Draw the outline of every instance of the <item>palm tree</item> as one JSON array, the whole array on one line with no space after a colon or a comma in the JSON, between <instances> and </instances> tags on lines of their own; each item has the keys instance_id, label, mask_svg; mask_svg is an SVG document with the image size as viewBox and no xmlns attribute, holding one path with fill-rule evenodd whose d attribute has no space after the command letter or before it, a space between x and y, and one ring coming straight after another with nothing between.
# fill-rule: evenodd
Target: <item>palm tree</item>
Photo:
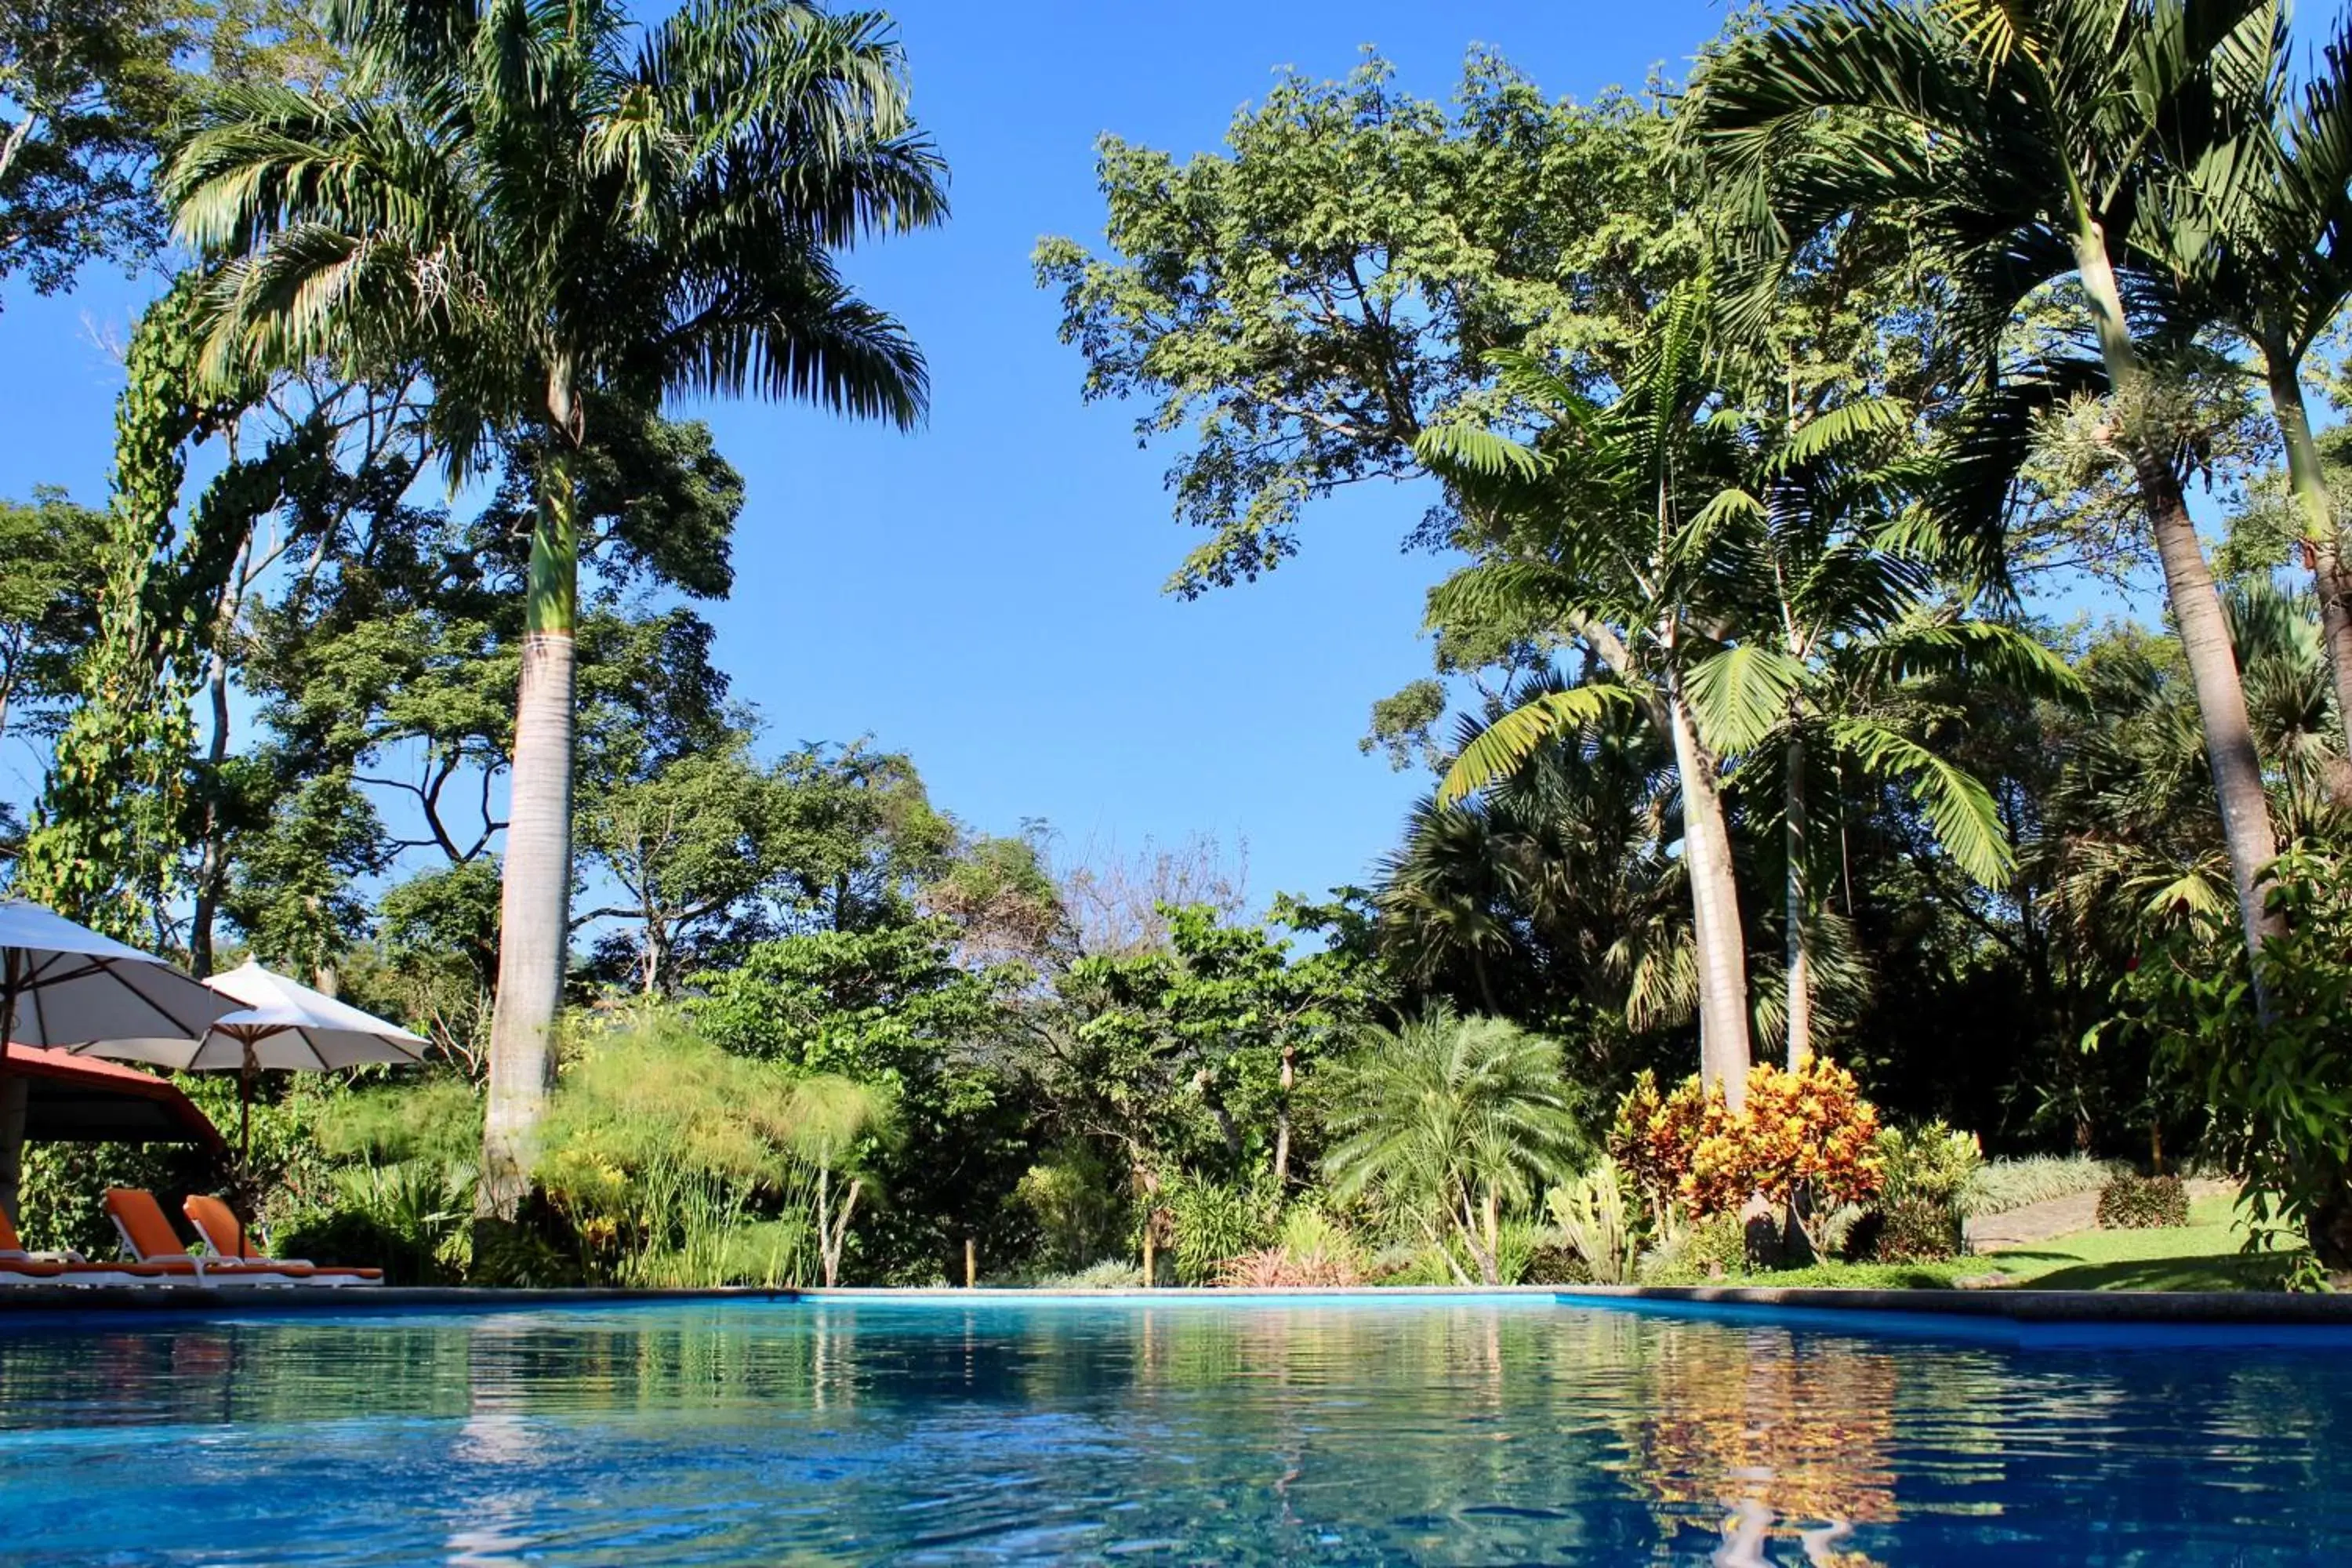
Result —
<instances>
[{"instance_id":1,"label":"palm tree","mask_svg":"<svg viewBox=\"0 0 2352 1568\"><path fill-rule=\"evenodd\" d=\"M1439 805L1449 805L1513 773L1539 744L1593 725L1617 708L1638 710L1672 748L1682 805L1682 857L1692 903L1702 1074L1736 1101L1742 1097L1750 1060L1745 948L1719 757L1700 734L1686 684L1692 652L1727 586L1705 546L1707 501L1738 463L1733 438L1709 417L1719 393L1706 373L1707 302L1703 289L1681 288L1660 306L1620 397L1598 408L1534 355L1501 351L1489 355L1501 384L1543 425L1532 443L1477 426L1442 426L1423 432L1416 454L1454 489L1483 538L1482 557L1433 591L1432 621L1570 636L1590 648L1612 677L1543 693L1494 721L1461 750L1439 788Z\"/></svg>"},{"instance_id":2,"label":"palm tree","mask_svg":"<svg viewBox=\"0 0 2352 1568\"><path fill-rule=\"evenodd\" d=\"M2283 7L2266 70L2242 72L2240 134L2189 165L2167 168L2141 205L2130 234L2134 250L2167 276L2198 318L2224 324L2257 349L2286 455L2290 493L2301 515L2301 543L2315 583L2340 727L2352 751L2352 574L2342 558L2340 531L2302 384L2302 368L2316 339L2332 329L2352 299L2352 24L2344 24L2323 54L2323 68L2293 105L2285 89L2288 38Z\"/></svg>"},{"instance_id":3,"label":"palm tree","mask_svg":"<svg viewBox=\"0 0 2352 1568\"><path fill-rule=\"evenodd\" d=\"M1451 1228L1489 1284L1501 1283L1497 1258L1501 1215L1507 1206L1531 1206L1545 1184L1561 1177L1582 1149L1582 1136L1562 1081L1559 1045L1493 1016L1461 1017L1439 1006L1393 1030L1369 1028L1357 1051L1324 1076L1328 1126L1337 1141L1323 1159L1334 1196L1343 1203L1371 1195L1393 1212L1423 1222L1434 1240Z\"/></svg>"},{"instance_id":4,"label":"palm tree","mask_svg":"<svg viewBox=\"0 0 2352 1568\"><path fill-rule=\"evenodd\" d=\"M1990 382L2002 365L2001 341L2020 303L2047 282L2071 275L2080 285L2159 558L2196 696L2248 950L2276 928L2264 905L2262 875L2276 850L2260 762L2221 601L2186 501L2162 387L2143 350L2118 273L2119 250L2155 165L2188 166L2227 138L2233 82L2268 59L2277 16L2272 0L1810 0L1729 44L1701 74L1685 122L1717 175L1734 190L1772 254L1790 257L1817 244L1854 214L1898 216L1944 284L1955 327L1977 374Z\"/></svg>"},{"instance_id":5,"label":"palm tree","mask_svg":"<svg viewBox=\"0 0 2352 1568\"><path fill-rule=\"evenodd\" d=\"M1990 794L1979 780L1914 738L1909 689L1924 675L1990 679L2038 697L2074 693L2078 687L2062 661L2032 637L2008 626L1969 618L1936 596L1934 571L1949 549L1917 494L1933 485L1933 460L1917 453L1909 411L1890 398L1848 400L1807 421L1731 410L1717 417L1739 429L1749 471L1708 505L1726 520L1713 545L1744 588L1717 612L1706 645L1695 651L1687 683L1703 737L1724 756L1779 762L1786 955L1785 1047L1789 1066L1798 1068L1811 1053L1815 921L1809 800L1819 767L1909 794L1940 846L1967 874L1990 886L2006 886L2014 869L2014 856Z\"/></svg>"},{"instance_id":6,"label":"palm tree","mask_svg":"<svg viewBox=\"0 0 2352 1568\"><path fill-rule=\"evenodd\" d=\"M1568 996L1640 1032L1687 1022L1696 1006L1688 894L1671 847L1680 837L1679 803L1668 743L1635 712L1620 710L1537 747L1513 772L1476 795L1449 805L1429 797L1414 805L1402 847L1384 859L1374 892L1381 947L1387 961L1415 984L1476 1003L1484 1011L1521 1016ZM1546 673L1499 693L1488 716L1461 718L1454 751L1466 750L1496 718L1567 687L1558 673ZM1606 1047L1609 1031L1595 1031L1593 1045Z\"/></svg>"},{"instance_id":7,"label":"palm tree","mask_svg":"<svg viewBox=\"0 0 2352 1568\"><path fill-rule=\"evenodd\" d=\"M163 181L182 237L219 258L207 363L274 367L329 357L362 374L390 364L420 366L435 389L434 426L455 482L490 438L531 436L541 453L515 735L481 1194L483 1213L505 1217L528 1189L534 1133L551 1079L550 1037L568 959L577 551L574 465L604 407L709 393L810 399L843 413L913 425L927 397L922 358L896 322L847 290L834 255L866 234L926 226L943 217L942 166L908 116L900 51L886 18L869 12L830 16L803 0L697 0L643 28L614 0L341 0L330 20L353 67L344 97L274 88L224 90L173 157Z\"/></svg>"}]
</instances>

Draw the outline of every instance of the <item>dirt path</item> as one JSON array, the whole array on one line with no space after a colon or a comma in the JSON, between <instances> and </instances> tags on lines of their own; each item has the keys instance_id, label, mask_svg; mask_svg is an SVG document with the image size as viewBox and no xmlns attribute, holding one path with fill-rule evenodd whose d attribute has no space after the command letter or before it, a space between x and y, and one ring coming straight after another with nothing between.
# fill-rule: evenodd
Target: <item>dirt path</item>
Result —
<instances>
[{"instance_id":1,"label":"dirt path","mask_svg":"<svg viewBox=\"0 0 2352 1568\"><path fill-rule=\"evenodd\" d=\"M2036 1203L2000 1214L1974 1216L1966 1221L1966 1233L1972 1251L1981 1253L2048 1240L2096 1227L2097 1190ZM2191 1204L2210 1195L2232 1192L2231 1183L2200 1179L2188 1183Z\"/></svg>"}]
</instances>

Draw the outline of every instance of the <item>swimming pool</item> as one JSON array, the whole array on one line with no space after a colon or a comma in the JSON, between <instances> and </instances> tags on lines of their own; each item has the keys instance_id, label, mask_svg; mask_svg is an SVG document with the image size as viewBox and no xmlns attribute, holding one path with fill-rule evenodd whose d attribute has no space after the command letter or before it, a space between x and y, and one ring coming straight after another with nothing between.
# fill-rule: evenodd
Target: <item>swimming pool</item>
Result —
<instances>
[{"instance_id":1,"label":"swimming pool","mask_svg":"<svg viewBox=\"0 0 2352 1568\"><path fill-rule=\"evenodd\" d=\"M2188 1352L2148 1336L2053 1348L1555 1304L1543 1297L1294 1303L691 1303L579 1310L273 1316L162 1324L140 1319L0 1329L0 1550L12 1563L806 1564L1139 1559L1186 1563L2292 1563L2352 1561L2352 1351L2205 1342Z\"/></svg>"}]
</instances>

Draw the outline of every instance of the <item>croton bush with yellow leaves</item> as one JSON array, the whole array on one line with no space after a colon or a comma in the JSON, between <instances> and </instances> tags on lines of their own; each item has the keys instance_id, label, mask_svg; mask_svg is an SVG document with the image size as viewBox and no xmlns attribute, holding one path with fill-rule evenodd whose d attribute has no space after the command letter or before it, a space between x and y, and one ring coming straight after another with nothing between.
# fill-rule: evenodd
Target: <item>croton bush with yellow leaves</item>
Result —
<instances>
[{"instance_id":1,"label":"croton bush with yellow leaves","mask_svg":"<svg viewBox=\"0 0 2352 1568\"><path fill-rule=\"evenodd\" d=\"M1826 1058L1813 1058L1793 1069L1759 1063L1748 1074L1743 1104L1735 1111L1720 1084L1706 1087L1696 1075L1667 1092L1645 1071L1621 1102L1609 1142L1611 1152L1648 1200L1656 1217L1675 1209L1698 1221L1738 1210L1758 1196L1785 1210L1797 1200L1817 1212L1868 1202L1885 1181L1878 1110L1863 1097L1853 1074Z\"/></svg>"}]
</instances>

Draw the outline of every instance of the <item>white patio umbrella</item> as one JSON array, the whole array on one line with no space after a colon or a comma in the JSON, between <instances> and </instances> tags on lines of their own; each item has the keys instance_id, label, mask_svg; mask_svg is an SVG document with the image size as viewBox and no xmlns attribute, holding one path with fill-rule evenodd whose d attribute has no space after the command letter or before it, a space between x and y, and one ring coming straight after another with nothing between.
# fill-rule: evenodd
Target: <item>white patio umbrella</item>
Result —
<instances>
[{"instance_id":1,"label":"white patio umbrella","mask_svg":"<svg viewBox=\"0 0 2352 1568\"><path fill-rule=\"evenodd\" d=\"M162 960L75 923L42 906L26 900L0 900L0 1208L15 1216L25 1104L23 1081L7 1077L9 1044L79 1049L100 1040L127 1046L142 1060L148 1052L173 1047L190 1048L214 1021L236 1003L191 979Z\"/></svg>"},{"instance_id":2,"label":"white patio umbrella","mask_svg":"<svg viewBox=\"0 0 2352 1568\"><path fill-rule=\"evenodd\" d=\"M237 1001L189 978L163 960L84 928L34 902L0 900L0 1067L9 1042L79 1050L101 1041L118 1048L102 1053L142 1060L158 1059L152 1053L191 1049L215 1019L237 1006Z\"/></svg>"},{"instance_id":3,"label":"white patio umbrella","mask_svg":"<svg viewBox=\"0 0 2352 1568\"><path fill-rule=\"evenodd\" d=\"M198 1038L184 1041L99 1042L81 1048L84 1054L135 1059L180 1070L235 1070L240 1074L241 1148L249 1153L249 1111L253 1078L260 1070L331 1070L365 1064L420 1061L430 1042L408 1031L251 962L203 983L226 1005L246 1005L215 1018Z\"/></svg>"}]
</instances>

